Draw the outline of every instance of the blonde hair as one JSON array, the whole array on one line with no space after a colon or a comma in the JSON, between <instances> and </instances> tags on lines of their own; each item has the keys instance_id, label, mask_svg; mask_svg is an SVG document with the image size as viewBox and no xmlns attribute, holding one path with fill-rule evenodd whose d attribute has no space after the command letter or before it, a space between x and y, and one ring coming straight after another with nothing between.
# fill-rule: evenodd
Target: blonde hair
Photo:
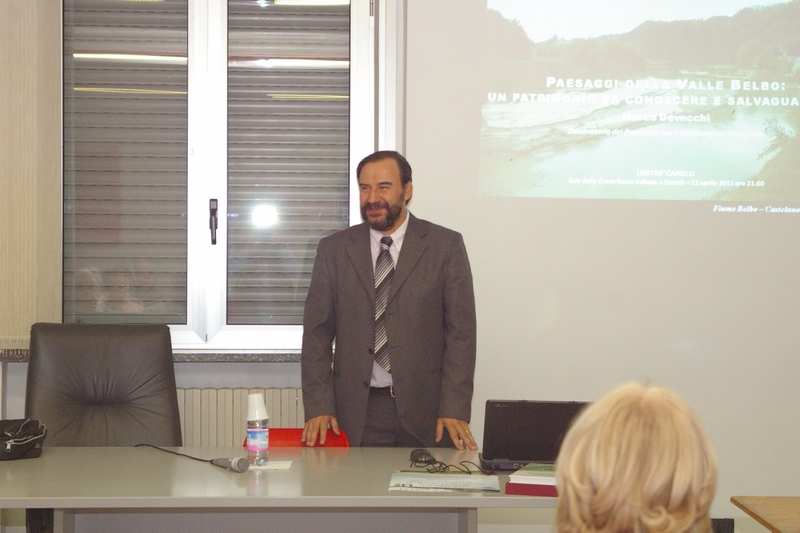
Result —
<instances>
[{"instance_id":1,"label":"blonde hair","mask_svg":"<svg viewBox=\"0 0 800 533\"><path fill-rule=\"evenodd\" d=\"M577 417L564 440L557 461L557 485L559 497L556 518L558 533L711 533L709 510L715 493L717 468L715 455L707 435L694 411L681 397L666 388L632 383L616 389L588 407Z\"/></svg>"}]
</instances>

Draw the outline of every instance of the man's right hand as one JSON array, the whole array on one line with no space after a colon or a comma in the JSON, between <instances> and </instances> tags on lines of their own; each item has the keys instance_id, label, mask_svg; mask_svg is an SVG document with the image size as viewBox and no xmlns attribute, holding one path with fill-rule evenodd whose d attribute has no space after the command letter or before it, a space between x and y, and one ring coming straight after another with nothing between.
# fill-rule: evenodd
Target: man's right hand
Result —
<instances>
[{"instance_id":1,"label":"man's right hand","mask_svg":"<svg viewBox=\"0 0 800 533\"><path fill-rule=\"evenodd\" d=\"M322 415L310 419L306 421L302 432L301 441L310 447L314 446L319 436L319 444L324 445L329 427L337 437L340 433L337 419L329 415Z\"/></svg>"}]
</instances>

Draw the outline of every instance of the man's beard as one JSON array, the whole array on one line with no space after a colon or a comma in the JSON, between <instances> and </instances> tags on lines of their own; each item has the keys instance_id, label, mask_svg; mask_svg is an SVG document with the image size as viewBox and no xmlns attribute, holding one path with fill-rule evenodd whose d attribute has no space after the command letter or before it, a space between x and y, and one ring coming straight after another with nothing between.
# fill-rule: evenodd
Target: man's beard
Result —
<instances>
[{"instance_id":1,"label":"man's beard","mask_svg":"<svg viewBox=\"0 0 800 533\"><path fill-rule=\"evenodd\" d=\"M363 204L361 207L361 215L363 220L373 229L377 231L384 231L393 226L403 211L404 200L401 195L398 202L390 204L384 201ZM386 215L381 219L374 221L370 220L367 215L367 211L373 207L383 208L386 209Z\"/></svg>"}]
</instances>

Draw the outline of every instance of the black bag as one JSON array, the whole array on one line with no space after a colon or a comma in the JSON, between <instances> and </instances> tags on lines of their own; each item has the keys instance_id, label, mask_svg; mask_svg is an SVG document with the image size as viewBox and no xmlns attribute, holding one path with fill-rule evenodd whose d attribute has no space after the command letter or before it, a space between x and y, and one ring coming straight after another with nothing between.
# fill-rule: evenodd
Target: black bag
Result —
<instances>
[{"instance_id":1,"label":"black bag","mask_svg":"<svg viewBox=\"0 0 800 533\"><path fill-rule=\"evenodd\" d=\"M25 419L15 419L13 420L0 420L0 460L10 460L40 457L42 451L42 443L46 435L46 428L39 420Z\"/></svg>"}]
</instances>

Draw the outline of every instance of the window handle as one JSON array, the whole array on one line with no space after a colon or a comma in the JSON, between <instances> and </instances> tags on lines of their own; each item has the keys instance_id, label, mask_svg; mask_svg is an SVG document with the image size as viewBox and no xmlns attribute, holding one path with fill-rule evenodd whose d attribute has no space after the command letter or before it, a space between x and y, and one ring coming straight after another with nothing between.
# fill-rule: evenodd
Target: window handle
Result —
<instances>
[{"instance_id":1,"label":"window handle","mask_svg":"<svg viewBox=\"0 0 800 533\"><path fill-rule=\"evenodd\" d=\"M211 244L216 246L216 234L218 226L218 216L217 218L218 200L216 199L210 199L209 209L210 211L210 216L209 225L211 233Z\"/></svg>"}]
</instances>

